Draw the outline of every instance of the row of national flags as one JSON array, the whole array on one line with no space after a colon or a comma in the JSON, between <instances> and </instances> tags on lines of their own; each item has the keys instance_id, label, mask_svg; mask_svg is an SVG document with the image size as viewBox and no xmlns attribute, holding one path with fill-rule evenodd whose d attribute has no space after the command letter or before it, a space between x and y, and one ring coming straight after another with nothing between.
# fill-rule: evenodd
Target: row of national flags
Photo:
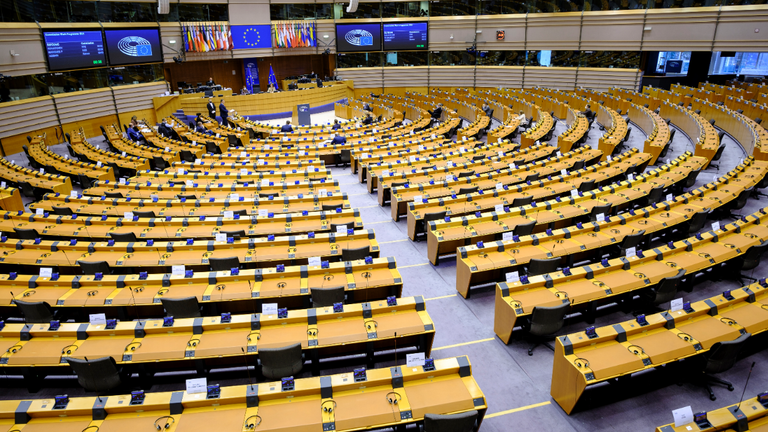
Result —
<instances>
[{"instance_id":1,"label":"row of national flags","mask_svg":"<svg viewBox=\"0 0 768 432\"><path fill-rule=\"evenodd\" d=\"M313 47L317 47L317 36L315 22L309 21L280 21L273 24L272 44L274 48L290 48Z\"/></svg>"},{"instance_id":2,"label":"row of national flags","mask_svg":"<svg viewBox=\"0 0 768 432\"><path fill-rule=\"evenodd\" d=\"M222 23L186 23L182 25L182 32L184 40L184 47L186 52L207 52L221 50L232 50L234 46L229 25Z\"/></svg>"}]
</instances>

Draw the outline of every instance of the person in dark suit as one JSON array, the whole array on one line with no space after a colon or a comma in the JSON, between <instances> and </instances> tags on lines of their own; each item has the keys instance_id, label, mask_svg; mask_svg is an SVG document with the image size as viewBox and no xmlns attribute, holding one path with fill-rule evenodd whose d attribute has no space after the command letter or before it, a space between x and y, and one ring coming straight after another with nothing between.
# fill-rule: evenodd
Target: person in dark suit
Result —
<instances>
[{"instance_id":1,"label":"person in dark suit","mask_svg":"<svg viewBox=\"0 0 768 432\"><path fill-rule=\"evenodd\" d=\"M363 109L363 110L371 112L373 111L373 108L366 102L364 102Z\"/></svg>"},{"instance_id":2,"label":"person in dark suit","mask_svg":"<svg viewBox=\"0 0 768 432\"><path fill-rule=\"evenodd\" d=\"M316 75L314 71L312 71L308 76L308 78L317 78L317 73Z\"/></svg>"},{"instance_id":3,"label":"person in dark suit","mask_svg":"<svg viewBox=\"0 0 768 432\"><path fill-rule=\"evenodd\" d=\"M316 79L316 83L318 88L322 88L323 87L323 83L321 79L319 77Z\"/></svg>"},{"instance_id":4,"label":"person in dark suit","mask_svg":"<svg viewBox=\"0 0 768 432\"><path fill-rule=\"evenodd\" d=\"M214 82L212 77L209 77L209 80L205 83L210 87L211 87L215 85L215 82Z\"/></svg>"},{"instance_id":5,"label":"person in dark suit","mask_svg":"<svg viewBox=\"0 0 768 432\"><path fill-rule=\"evenodd\" d=\"M227 121L228 114L228 110L225 106L225 103L223 99L221 99L219 108L220 114L222 118L221 124L225 126L229 125L228 124L228 119Z\"/></svg>"},{"instance_id":6,"label":"person in dark suit","mask_svg":"<svg viewBox=\"0 0 768 432\"><path fill-rule=\"evenodd\" d=\"M433 110L432 111L428 111L433 119L438 120L441 118L442 114L442 105L440 102L437 107Z\"/></svg>"},{"instance_id":7,"label":"person in dark suit","mask_svg":"<svg viewBox=\"0 0 768 432\"><path fill-rule=\"evenodd\" d=\"M334 123L331 129L334 130L339 130L341 128L341 124L337 121L339 120L334 120Z\"/></svg>"},{"instance_id":8,"label":"person in dark suit","mask_svg":"<svg viewBox=\"0 0 768 432\"><path fill-rule=\"evenodd\" d=\"M591 120L594 115L589 104L587 104L584 111L582 113L587 119Z\"/></svg>"},{"instance_id":9,"label":"person in dark suit","mask_svg":"<svg viewBox=\"0 0 768 432\"><path fill-rule=\"evenodd\" d=\"M493 110L485 103L483 103L482 109L485 114L489 117L491 117L492 113Z\"/></svg>"},{"instance_id":10,"label":"person in dark suit","mask_svg":"<svg viewBox=\"0 0 768 432\"><path fill-rule=\"evenodd\" d=\"M291 127L290 121L286 121L286 124L281 127L281 132L293 132L292 125Z\"/></svg>"},{"instance_id":11,"label":"person in dark suit","mask_svg":"<svg viewBox=\"0 0 768 432\"><path fill-rule=\"evenodd\" d=\"M373 120L373 119L369 113L363 121L363 125L368 125L372 124Z\"/></svg>"},{"instance_id":12,"label":"person in dark suit","mask_svg":"<svg viewBox=\"0 0 768 432\"><path fill-rule=\"evenodd\" d=\"M172 138L172 133L173 131L171 127L167 122L163 121L158 127L158 133L162 136L168 138Z\"/></svg>"},{"instance_id":13,"label":"person in dark suit","mask_svg":"<svg viewBox=\"0 0 768 432\"><path fill-rule=\"evenodd\" d=\"M137 142L145 143L145 139L139 130L138 123L131 121L127 131L128 136L132 141Z\"/></svg>"},{"instance_id":14,"label":"person in dark suit","mask_svg":"<svg viewBox=\"0 0 768 432\"><path fill-rule=\"evenodd\" d=\"M197 122L197 125L195 131L202 134L210 135L214 135L213 132L208 130L204 127L202 122Z\"/></svg>"},{"instance_id":15,"label":"person in dark suit","mask_svg":"<svg viewBox=\"0 0 768 432\"><path fill-rule=\"evenodd\" d=\"M209 116L212 120L216 120L216 111L214 103L212 98L209 98L208 105L207 103L207 108Z\"/></svg>"},{"instance_id":16,"label":"person in dark suit","mask_svg":"<svg viewBox=\"0 0 768 432\"><path fill-rule=\"evenodd\" d=\"M343 132L340 132L336 134L332 140L332 144L345 144L346 142L346 138Z\"/></svg>"}]
</instances>

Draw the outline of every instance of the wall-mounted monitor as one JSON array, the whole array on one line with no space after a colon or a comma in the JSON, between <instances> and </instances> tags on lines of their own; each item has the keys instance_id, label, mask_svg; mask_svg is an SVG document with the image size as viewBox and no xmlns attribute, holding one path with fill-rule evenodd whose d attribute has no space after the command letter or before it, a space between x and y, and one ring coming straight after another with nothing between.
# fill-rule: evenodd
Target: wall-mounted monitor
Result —
<instances>
[{"instance_id":1,"label":"wall-mounted monitor","mask_svg":"<svg viewBox=\"0 0 768 432\"><path fill-rule=\"evenodd\" d=\"M384 51L428 50L428 22L413 22L409 23L393 22L387 22L383 24L383 47Z\"/></svg>"},{"instance_id":2,"label":"wall-mounted monitor","mask_svg":"<svg viewBox=\"0 0 768 432\"><path fill-rule=\"evenodd\" d=\"M46 49L46 55L49 71L62 71L107 66L105 48L101 30L48 30L43 32L43 37Z\"/></svg>"},{"instance_id":3,"label":"wall-mounted monitor","mask_svg":"<svg viewBox=\"0 0 768 432\"><path fill-rule=\"evenodd\" d=\"M155 28L139 28L135 29L105 29L105 35L107 51L110 65L115 66L161 62L163 61L162 46L161 47L159 29Z\"/></svg>"},{"instance_id":4,"label":"wall-mounted monitor","mask_svg":"<svg viewBox=\"0 0 768 432\"><path fill-rule=\"evenodd\" d=\"M336 24L336 34L337 52L354 52L381 51L382 47L381 28L381 23L372 24L368 23L355 23L353 24Z\"/></svg>"}]
</instances>

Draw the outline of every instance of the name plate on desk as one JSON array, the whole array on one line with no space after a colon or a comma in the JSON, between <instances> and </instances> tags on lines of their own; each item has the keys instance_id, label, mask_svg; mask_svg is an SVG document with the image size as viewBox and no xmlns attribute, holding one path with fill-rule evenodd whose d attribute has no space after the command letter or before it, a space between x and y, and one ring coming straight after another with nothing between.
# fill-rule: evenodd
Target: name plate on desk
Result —
<instances>
[{"instance_id":1,"label":"name plate on desk","mask_svg":"<svg viewBox=\"0 0 768 432\"><path fill-rule=\"evenodd\" d=\"M207 390L207 378L197 378L195 379L190 379L186 380L186 391L188 394L201 393L205 393Z\"/></svg>"},{"instance_id":2,"label":"name plate on desk","mask_svg":"<svg viewBox=\"0 0 768 432\"><path fill-rule=\"evenodd\" d=\"M684 303L683 298L679 298L671 300L670 305L670 311L672 312L677 311L682 309Z\"/></svg>"},{"instance_id":3,"label":"name plate on desk","mask_svg":"<svg viewBox=\"0 0 768 432\"><path fill-rule=\"evenodd\" d=\"M262 304L262 314L267 315L277 315L278 311L278 304L276 303L266 303Z\"/></svg>"},{"instance_id":4,"label":"name plate on desk","mask_svg":"<svg viewBox=\"0 0 768 432\"><path fill-rule=\"evenodd\" d=\"M672 412L675 423L675 427L681 427L693 422L693 413L691 408L692 407L688 406L686 407L674 410Z\"/></svg>"}]
</instances>

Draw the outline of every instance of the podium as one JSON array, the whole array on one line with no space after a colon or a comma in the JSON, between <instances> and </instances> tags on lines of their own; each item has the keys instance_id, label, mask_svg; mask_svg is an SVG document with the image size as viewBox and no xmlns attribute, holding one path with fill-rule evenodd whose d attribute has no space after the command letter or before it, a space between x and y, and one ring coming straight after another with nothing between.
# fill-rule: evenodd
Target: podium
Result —
<instances>
[{"instance_id":1,"label":"podium","mask_svg":"<svg viewBox=\"0 0 768 432\"><path fill-rule=\"evenodd\" d=\"M297 125L304 126L311 126L310 104L298 104L293 108L292 117L292 123Z\"/></svg>"}]
</instances>

